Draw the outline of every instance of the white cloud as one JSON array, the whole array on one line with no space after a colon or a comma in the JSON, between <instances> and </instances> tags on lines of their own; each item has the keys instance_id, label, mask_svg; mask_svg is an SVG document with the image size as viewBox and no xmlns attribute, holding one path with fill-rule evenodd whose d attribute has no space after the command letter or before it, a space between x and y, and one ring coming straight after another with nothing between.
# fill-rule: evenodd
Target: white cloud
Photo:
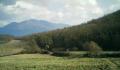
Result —
<instances>
[{"instance_id":1,"label":"white cloud","mask_svg":"<svg viewBox=\"0 0 120 70\"><path fill-rule=\"evenodd\" d=\"M93 5L97 5L97 1L95 0L89 0L89 2Z\"/></svg>"},{"instance_id":2,"label":"white cloud","mask_svg":"<svg viewBox=\"0 0 120 70\"><path fill-rule=\"evenodd\" d=\"M100 17L100 16L104 15L103 8L102 9L100 5L99 5L97 0L17 0L15 4L6 6L4 9L4 10L10 14L16 16L12 18L14 19L10 21L16 20L17 21L22 21L28 19L34 18L36 19L45 20L58 23L65 23L73 25L79 24L83 22L85 22L94 18ZM120 5L114 5L116 6L111 6L111 10L113 10L115 8L120 6Z\"/></svg>"},{"instance_id":3,"label":"white cloud","mask_svg":"<svg viewBox=\"0 0 120 70\"><path fill-rule=\"evenodd\" d=\"M119 9L120 9L120 5L118 4L114 4L110 6L108 10L111 11L115 11Z\"/></svg>"}]
</instances>

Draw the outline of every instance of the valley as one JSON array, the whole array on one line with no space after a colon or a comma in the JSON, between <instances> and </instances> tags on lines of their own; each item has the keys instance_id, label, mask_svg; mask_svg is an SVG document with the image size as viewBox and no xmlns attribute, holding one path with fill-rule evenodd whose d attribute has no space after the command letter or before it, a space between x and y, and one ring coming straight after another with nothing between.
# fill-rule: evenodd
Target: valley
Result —
<instances>
[{"instance_id":1,"label":"valley","mask_svg":"<svg viewBox=\"0 0 120 70\"><path fill-rule=\"evenodd\" d=\"M46 24L40 24L47 21L39 21L33 20L29 22L30 21L23 21L27 23L22 24L24 23L22 22L21 24L17 23L6 26L5 31L0 29L0 33L4 33L0 35L0 70L119 70L120 68L120 40L120 10L116 11L116 12L109 14L97 19L94 19L86 23L79 25L62 28L54 30L53 25L50 27L50 31L40 32L39 31L41 26ZM38 27L37 33L34 33L34 29L32 28L33 26L37 27L36 30ZM39 24L39 26L35 25L33 21ZM10 26L14 26L15 24L15 29L12 27L8 27ZM26 31L24 32L20 31L22 30L24 31L24 28ZM3 32L7 32L8 30L8 34L7 34ZM19 32L23 32L20 35ZM27 25L31 24L30 25L30 26ZM19 29L18 30L18 31L15 30ZM33 32L30 31L33 30Z\"/></svg>"}]
</instances>

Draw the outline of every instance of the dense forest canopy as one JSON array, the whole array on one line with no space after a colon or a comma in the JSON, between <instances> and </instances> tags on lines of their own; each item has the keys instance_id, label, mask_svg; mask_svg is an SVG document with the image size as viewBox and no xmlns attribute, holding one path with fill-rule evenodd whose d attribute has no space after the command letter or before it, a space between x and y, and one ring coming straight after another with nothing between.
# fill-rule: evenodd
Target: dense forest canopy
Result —
<instances>
[{"instance_id":1,"label":"dense forest canopy","mask_svg":"<svg viewBox=\"0 0 120 70\"><path fill-rule=\"evenodd\" d=\"M87 47L88 49L90 45L89 45L86 47L83 46L87 43L93 42L96 43L99 47L100 48L103 50L108 51L119 51L120 49L120 43L119 45L120 41L119 42L120 38L120 10L117 11L111 14L105 15L105 16L95 20L95 19L86 23L80 25L69 27L68 28L60 29L48 32L41 33L35 34L29 36L23 37L23 38L27 40L28 39L30 40L31 39L35 41L39 47L45 49L54 51L55 50L85 50L87 49L88 51ZM98 48L97 46L96 49ZM92 50L92 47L91 48ZM95 50L95 47L94 48Z\"/></svg>"}]
</instances>

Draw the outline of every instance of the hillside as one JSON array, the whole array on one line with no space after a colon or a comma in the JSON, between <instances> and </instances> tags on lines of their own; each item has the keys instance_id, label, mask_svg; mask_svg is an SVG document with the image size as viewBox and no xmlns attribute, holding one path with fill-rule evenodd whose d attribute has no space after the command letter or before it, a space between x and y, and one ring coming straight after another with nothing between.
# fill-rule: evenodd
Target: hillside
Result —
<instances>
[{"instance_id":1,"label":"hillside","mask_svg":"<svg viewBox=\"0 0 120 70\"><path fill-rule=\"evenodd\" d=\"M9 35L1 34L0 35L0 44L6 42L10 41L10 40L14 39L14 37Z\"/></svg>"},{"instance_id":2,"label":"hillside","mask_svg":"<svg viewBox=\"0 0 120 70\"><path fill-rule=\"evenodd\" d=\"M44 48L42 49L46 49L46 46L48 50L68 50L66 49L73 50L90 50L94 48L95 48L97 47L93 47L89 46L92 44L97 45L103 50L110 51L120 51L120 43L119 45L120 41L119 42L120 38L120 10L116 11L116 12L106 15L105 16L98 19L95 19L86 23L76 26L68 27L69 28L60 29L48 32L41 33L32 35L33 36L23 37L25 39L30 39L28 38L34 39L39 47ZM88 44L87 45L87 46L84 45Z\"/></svg>"},{"instance_id":3,"label":"hillside","mask_svg":"<svg viewBox=\"0 0 120 70\"><path fill-rule=\"evenodd\" d=\"M31 20L27 20L17 23L19 22L13 22L1 28L0 29L0 34L7 34L17 36L22 36L31 34L41 32L50 31L51 30L63 28L69 26L65 24L60 24L52 23L47 21L41 20L29 19Z\"/></svg>"},{"instance_id":4,"label":"hillside","mask_svg":"<svg viewBox=\"0 0 120 70\"><path fill-rule=\"evenodd\" d=\"M23 53L32 53L39 52L39 50L40 50L38 46L33 43L35 42L30 41L32 42L29 41L25 42L27 41L17 40L10 40L10 41L0 44L0 58L2 56L6 56L11 55Z\"/></svg>"}]
</instances>

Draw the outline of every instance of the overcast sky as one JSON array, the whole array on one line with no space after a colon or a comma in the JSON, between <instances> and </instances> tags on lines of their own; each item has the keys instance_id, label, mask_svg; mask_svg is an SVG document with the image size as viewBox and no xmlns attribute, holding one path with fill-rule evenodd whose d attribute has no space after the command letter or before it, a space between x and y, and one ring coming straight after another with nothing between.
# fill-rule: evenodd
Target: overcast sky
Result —
<instances>
[{"instance_id":1,"label":"overcast sky","mask_svg":"<svg viewBox=\"0 0 120 70\"><path fill-rule=\"evenodd\" d=\"M18 22L30 19L35 19L44 20L56 23L63 23L73 25L81 24L81 23L89 21L89 20L97 18L109 13L113 12L120 9L120 0L0 0L0 26L6 25L7 24L11 22Z\"/></svg>"}]
</instances>

